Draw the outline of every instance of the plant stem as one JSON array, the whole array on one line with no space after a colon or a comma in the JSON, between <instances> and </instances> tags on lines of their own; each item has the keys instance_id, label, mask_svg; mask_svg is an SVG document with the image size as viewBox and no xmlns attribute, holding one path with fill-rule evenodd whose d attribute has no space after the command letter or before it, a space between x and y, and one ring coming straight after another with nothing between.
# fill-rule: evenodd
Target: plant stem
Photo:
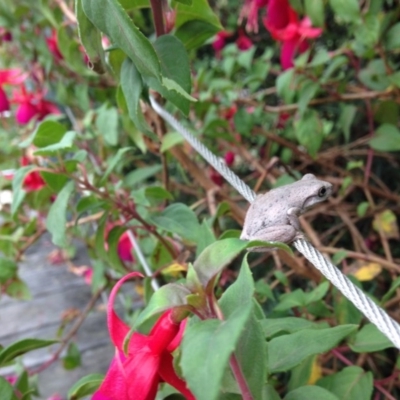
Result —
<instances>
[{"instance_id":1,"label":"plant stem","mask_svg":"<svg viewBox=\"0 0 400 400\"><path fill-rule=\"evenodd\" d=\"M239 386L242 396L243 400L253 400L253 397L241 370L240 366L234 353L233 353L230 358L230 366L233 374Z\"/></svg>"},{"instance_id":2,"label":"plant stem","mask_svg":"<svg viewBox=\"0 0 400 400\"><path fill-rule=\"evenodd\" d=\"M163 35L166 33L165 31L163 15L163 1L161 0L150 0L153 17L155 28L157 38L158 37Z\"/></svg>"}]
</instances>

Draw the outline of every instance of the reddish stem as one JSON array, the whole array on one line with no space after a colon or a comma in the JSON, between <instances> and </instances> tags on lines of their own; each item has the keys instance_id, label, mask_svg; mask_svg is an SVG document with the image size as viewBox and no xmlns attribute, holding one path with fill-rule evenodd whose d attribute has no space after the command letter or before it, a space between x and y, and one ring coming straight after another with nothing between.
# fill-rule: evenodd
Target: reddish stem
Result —
<instances>
[{"instance_id":1,"label":"reddish stem","mask_svg":"<svg viewBox=\"0 0 400 400\"><path fill-rule=\"evenodd\" d=\"M157 38L158 37L163 35L166 33L165 31L163 13L163 1L161 0L150 0L153 17L155 28Z\"/></svg>"},{"instance_id":2,"label":"reddish stem","mask_svg":"<svg viewBox=\"0 0 400 400\"><path fill-rule=\"evenodd\" d=\"M230 366L233 374L239 386L242 396L243 400L253 400L253 397L248 386L241 369L236 357L237 356L233 353L230 358Z\"/></svg>"}]
</instances>

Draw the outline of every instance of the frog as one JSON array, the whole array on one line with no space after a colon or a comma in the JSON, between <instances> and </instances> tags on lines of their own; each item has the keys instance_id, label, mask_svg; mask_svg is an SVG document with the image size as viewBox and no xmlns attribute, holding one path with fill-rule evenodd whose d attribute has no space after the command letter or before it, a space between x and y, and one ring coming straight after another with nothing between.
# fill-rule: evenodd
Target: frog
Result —
<instances>
[{"instance_id":1,"label":"frog","mask_svg":"<svg viewBox=\"0 0 400 400\"><path fill-rule=\"evenodd\" d=\"M299 180L290 184L275 188L264 194L257 195L257 196L248 209L240 239L245 240L258 240L270 242L279 242L289 244L295 240L304 237L300 227L299 216L312 206L326 200L332 194L332 184L328 182L318 179L315 175L308 173ZM250 250L253 251L268 251L272 249L265 247L257 247Z\"/></svg>"}]
</instances>

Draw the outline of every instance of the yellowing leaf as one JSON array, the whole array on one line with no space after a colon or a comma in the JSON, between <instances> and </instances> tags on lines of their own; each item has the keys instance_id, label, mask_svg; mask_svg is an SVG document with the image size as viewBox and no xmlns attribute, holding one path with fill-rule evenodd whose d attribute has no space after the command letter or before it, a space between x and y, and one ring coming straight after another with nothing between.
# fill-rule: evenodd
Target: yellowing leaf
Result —
<instances>
[{"instance_id":1,"label":"yellowing leaf","mask_svg":"<svg viewBox=\"0 0 400 400\"><path fill-rule=\"evenodd\" d=\"M144 296L144 287L143 285L138 283L139 284L136 284L134 288L135 288L136 293L142 297Z\"/></svg>"},{"instance_id":2,"label":"yellowing leaf","mask_svg":"<svg viewBox=\"0 0 400 400\"><path fill-rule=\"evenodd\" d=\"M316 381L322 377L322 369L317 357L315 357L312 364L309 378L308 379L307 384L312 385L313 385L317 382Z\"/></svg>"},{"instance_id":3,"label":"yellowing leaf","mask_svg":"<svg viewBox=\"0 0 400 400\"><path fill-rule=\"evenodd\" d=\"M181 272L183 272L187 271L187 267L184 265L178 263L174 263L162 270L162 274L165 276L166 275L168 275L172 277L179 277Z\"/></svg>"},{"instance_id":4,"label":"yellowing leaf","mask_svg":"<svg viewBox=\"0 0 400 400\"><path fill-rule=\"evenodd\" d=\"M353 275L360 281L369 281L375 278L380 273L382 269L381 265L380 265L376 263L369 263L367 264L362 264L357 268L355 272L352 272L352 276Z\"/></svg>"},{"instance_id":5,"label":"yellowing leaf","mask_svg":"<svg viewBox=\"0 0 400 400\"><path fill-rule=\"evenodd\" d=\"M395 214L390 210L385 210L380 213L375 215L373 223L373 227L375 231L379 232L384 235L388 239L398 239L400 238L397 224L397 220Z\"/></svg>"}]
</instances>

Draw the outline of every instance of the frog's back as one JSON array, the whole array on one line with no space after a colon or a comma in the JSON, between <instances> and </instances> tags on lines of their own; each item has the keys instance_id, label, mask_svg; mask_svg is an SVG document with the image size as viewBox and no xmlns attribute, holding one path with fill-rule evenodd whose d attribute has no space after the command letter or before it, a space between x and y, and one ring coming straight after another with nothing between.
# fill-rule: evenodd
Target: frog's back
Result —
<instances>
[{"instance_id":1,"label":"frog's back","mask_svg":"<svg viewBox=\"0 0 400 400\"><path fill-rule=\"evenodd\" d=\"M255 200L251 205L246 215L245 226L245 233L249 236L251 236L257 232L262 228L275 225L283 225L287 223L287 211L285 206L286 202L286 199L289 195L284 187L279 187L268 192L262 195L258 195Z\"/></svg>"}]
</instances>

